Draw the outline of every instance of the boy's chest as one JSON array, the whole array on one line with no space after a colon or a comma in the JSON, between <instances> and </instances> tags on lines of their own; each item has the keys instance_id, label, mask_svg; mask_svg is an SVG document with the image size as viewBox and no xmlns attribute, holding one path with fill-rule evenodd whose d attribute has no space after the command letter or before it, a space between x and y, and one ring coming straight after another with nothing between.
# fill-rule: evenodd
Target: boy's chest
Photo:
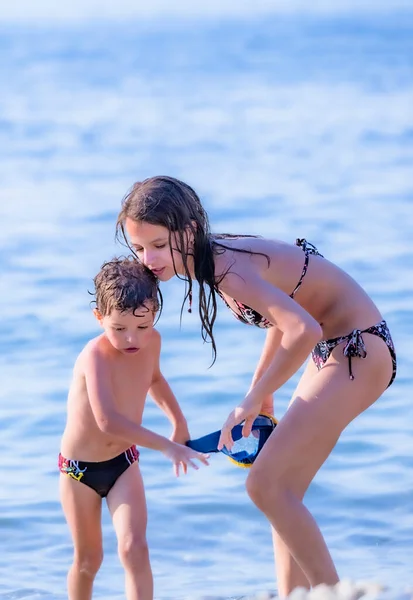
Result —
<instances>
[{"instance_id":1,"label":"boy's chest","mask_svg":"<svg viewBox=\"0 0 413 600\"><path fill-rule=\"evenodd\" d=\"M117 407L124 414L134 415L136 410L141 414L142 413L146 397L153 378L154 361L147 358L142 358L142 360L120 362L116 366L111 375L114 396Z\"/></svg>"}]
</instances>

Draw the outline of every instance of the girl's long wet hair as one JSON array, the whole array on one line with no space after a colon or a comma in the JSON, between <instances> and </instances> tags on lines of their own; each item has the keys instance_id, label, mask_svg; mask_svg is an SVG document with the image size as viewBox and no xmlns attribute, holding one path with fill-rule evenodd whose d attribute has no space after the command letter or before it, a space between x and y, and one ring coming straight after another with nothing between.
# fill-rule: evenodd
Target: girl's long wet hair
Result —
<instances>
[{"instance_id":1,"label":"girl's long wet hair","mask_svg":"<svg viewBox=\"0 0 413 600\"><path fill-rule=\"evenodd\" d=\"M169 240L172 258L173 258L173 247L176 243L172 237L172 233L180 246L176 249L181 253L185 276L176 275L186 282L185 294L181 309L181 319L186 300L192 300L192 280L188 265L188 256L192 256L194 264L194 273L199 286L199 314L201 321L201 332L203 340L212 344L213 364L216 359L217 350L213 334L213 328L217 313L216 289L229 270L225 271L217 280L215 273L214 255L225 251L225 249L233 250L220 241L228 238L251 237L255 236L237 236L229 234L215 235L212 243L208 216L196 192L186 183L168 176L156 176L134 184L122 201L122 206L116 223L116 237L135 254L129 243L125 229L125 218L165 227L169 232ZM193 235L193 247L188 248L188 231ZM237 249L241 252L253 253L247 250Z\"/></svg>"}]
</instances>

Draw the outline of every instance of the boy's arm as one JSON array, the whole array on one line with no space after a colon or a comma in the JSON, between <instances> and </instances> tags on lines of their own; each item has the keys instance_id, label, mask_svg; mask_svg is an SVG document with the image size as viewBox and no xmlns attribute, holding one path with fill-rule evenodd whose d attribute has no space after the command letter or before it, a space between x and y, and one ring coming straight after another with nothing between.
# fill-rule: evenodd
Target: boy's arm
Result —
<instances>
[{"instance_id":1,"label":"boy's arm","mask_svg":"<svg viewBox=\"0 0 413 600\"><path fill-rule=\"evenodd\" d=\"M171 439L176 442L184 444L190 437L186 420L175 396L164 376L161 372L160 367L161 338L158 332L156 332L155 359L155 365L154 372L149 392L150 395L159 408L163 411L173 426L173 432Z\"/></svg>"},{"instance_id":2,"label":"boy's arm","mask_svg":"<svg viewBox=\"0 0 413 600\"><path fill-rule=\"evenodd\" d=\"M85 358L85 365L84 370L88 397L97 424L101 431L110 435L121 439L130 444L135 444L148 448L160 451L173 462L175 475L179 476L181 467L186 474L188 465L195 469L199 469L194 459L198 460L207 465L208 461L208 455L197 452L186 446L176 443L137 424L121 414L116 410L109 371L104 354L96 347L90 349Z\"/></svg>"},{"instance_id":3,"label":"boy's arm","mask_svg":"<svg viewBox=\"0 0 413 600\"><path fill-rule=\"evenodd\" d=\"M84 367L86 386L90 404L97 424L101 431L115 437L121 438L129 444L135 444L163 452L167 452L171 443L167 438L149 430L135 423L117 411L113 395L111 381L104 354L95 346L90 350L85 357Z\"/></svg>"}]
</instances>

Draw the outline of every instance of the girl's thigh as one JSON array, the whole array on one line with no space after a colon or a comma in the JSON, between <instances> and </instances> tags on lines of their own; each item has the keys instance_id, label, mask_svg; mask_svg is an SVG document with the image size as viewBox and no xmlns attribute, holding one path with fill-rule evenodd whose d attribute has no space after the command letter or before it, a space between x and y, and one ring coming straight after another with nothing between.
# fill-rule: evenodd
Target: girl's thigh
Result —
<instances>
[{"instance_id":1,"label":"girl's thigh","mask_svg":"<svg viewBox=\"0 0 413 600\"><path fill-rule=\"evenodd\" d=\"M391 377L392 369L391 357L385 344L380 338L366 334L364 338L367 352L367 358L352 358L353 381L349 377L348 358L343 355L342 345L337 347L319 372L310 362L296 389L290 406L264 447L253 467L254 474L283 480L298 493L303 493L317 471L331 452L345 427L356 417L378 399L385 390Z\"/></svg>"}]
</instances>

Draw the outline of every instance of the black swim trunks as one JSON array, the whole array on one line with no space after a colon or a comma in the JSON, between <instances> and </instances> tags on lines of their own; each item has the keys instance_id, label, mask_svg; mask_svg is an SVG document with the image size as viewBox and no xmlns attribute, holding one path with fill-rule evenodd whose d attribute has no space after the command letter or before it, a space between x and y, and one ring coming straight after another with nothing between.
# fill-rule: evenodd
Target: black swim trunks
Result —
<instances>
[{"instance_id":1,"label":"black swim trunks","mask_svg":"<svg viewBox=\"0 0 413 600\"><path fill-rule=\"evenodd\" d=\"M139 453L135 446L131 446L126 451L108 461L94 462L78 461L65 458L59 453L58 464L60 472L90 487L104 499L107 495L120 476L130 465L139 460Z\"/></svg>"}]
</instances>

